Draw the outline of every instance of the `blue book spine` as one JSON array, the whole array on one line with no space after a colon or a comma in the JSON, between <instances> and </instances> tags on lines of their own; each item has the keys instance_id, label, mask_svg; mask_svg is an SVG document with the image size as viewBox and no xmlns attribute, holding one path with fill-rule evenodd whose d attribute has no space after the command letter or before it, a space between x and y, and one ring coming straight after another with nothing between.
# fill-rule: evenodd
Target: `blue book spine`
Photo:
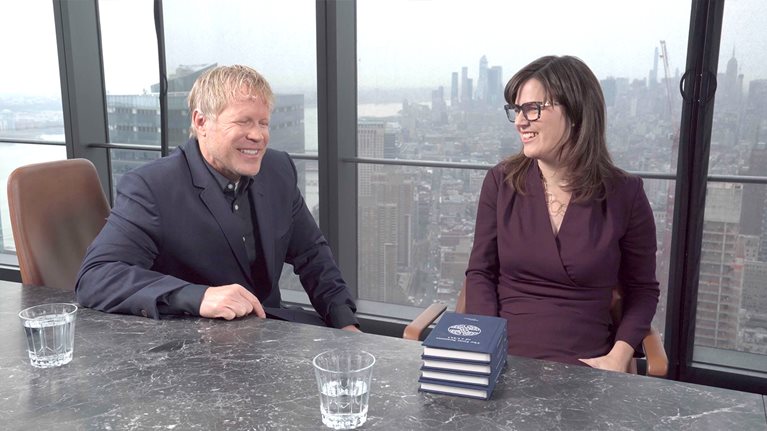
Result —
<instances>
[{"instance_id":1,"label":"blue book spine","mask_svg":"<svg viewBox=\"0 0 767 431\"><path fill-rule=\"evenodd\" d=\"M485 399L489 399L491 396L501 372L507 362L503 359L490 377L488 385L476 385L457 382L448 382L441 380L428 379L421 377L419 380L419 391L462 396L472 398Z\"/></svg>"},{"instance_id":2,"label":"blue book spine","mask_svg":"<svg viewBox=\"0 0 767 431\"><path fill-rule=\"evenodd\" d=\"M442 381L449 385L452 382L460 382L479 385L489 385L493 378L497 378L501 370L506 363L507 356L506 351L496 354L488 373L479 373L453 369L444 369L421 366L421 378L433 381ZM506 343L501 343L505 347Z\"/></svg>"},{"instance_id":3,"label":"blue book spine","mask_svg":"<svg viewBox=\"0 0 767 431\"><path fill-rule=\"evenodd\" d=\"M505 360L508 354L508 341L506 337L502 337L496 352L492 353L490 363L478 363L471 361L465 361L457 359L447 358L433 358L422 354L422 359L425 361L421 368L423 370L452 372L467 375L475 375L486 376L492 373L496 366L501 360ZM426 363L432 364L437 366L430 366Z\"/></svg>"}]
</instances>

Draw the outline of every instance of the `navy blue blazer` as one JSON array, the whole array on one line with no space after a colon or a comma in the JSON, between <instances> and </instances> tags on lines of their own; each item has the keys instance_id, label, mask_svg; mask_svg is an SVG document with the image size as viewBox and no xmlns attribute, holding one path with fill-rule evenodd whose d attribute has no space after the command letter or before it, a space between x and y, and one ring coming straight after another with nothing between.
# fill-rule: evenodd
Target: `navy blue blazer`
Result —
<instances>
[{"instance_id":1,"label":"navy blue blazer","mask_svg":"<svg viewBox=\"0 0 767 431\"><path fill-rule=\"evenodd\" d=\"M354 314L356 307L324 237L310 213L298 188L296 167L286 153L270 149L265 152L260 171L249 190L252 200L265 261L269 286L255 286L248 260L246 249L224 194L204 163L197 140L193 138L169 155L124 174L118 186L115 204L105 226L88 249L78 275L76 297L80 304L103 311L159 318L161 313L199 313L199 305L206 287L238 283L254 293L265 307L280 307L279 279L284 262L292 264L314 307L328 326L340 327L357 323ZM194 301L188 301L178 309L167 309L167 296L183 288L195 291Z\"/></svg>"}]
</instances>

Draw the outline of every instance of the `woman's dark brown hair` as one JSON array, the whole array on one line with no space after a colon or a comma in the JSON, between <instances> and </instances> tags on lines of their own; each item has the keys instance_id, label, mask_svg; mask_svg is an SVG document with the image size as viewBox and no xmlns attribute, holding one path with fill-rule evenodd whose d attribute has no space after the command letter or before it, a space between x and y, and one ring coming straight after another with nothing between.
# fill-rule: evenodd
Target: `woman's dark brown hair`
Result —
<instances>
[{"instance_id":1,"label":"woman's dark brown hair","mask_svg":"<svg viewBox=\"0 0 767 431\"><path fill-rule=\"evenodd\" d=\"M607 150L605 124L605 102L599 82L593 73L583 61L573 56L546 56L533 61L515 74L507 84L504 93L506 101L510 104L514 104L519 90L529 79L535 79L540 82L545 91L546 101L556 102L561 106L570 123L570 133L558 147L557 154L561 166L565 168L567 173L565 190L572 192L572 201L581 202L593 199L602 200L606 192L605 181L612 176L621 175L622 171L615 167ZM525 194L524 185L526 172L534 159L529 158L521 151L505 160L506 181L520 193Z\"/></svg>"}]
</instances>

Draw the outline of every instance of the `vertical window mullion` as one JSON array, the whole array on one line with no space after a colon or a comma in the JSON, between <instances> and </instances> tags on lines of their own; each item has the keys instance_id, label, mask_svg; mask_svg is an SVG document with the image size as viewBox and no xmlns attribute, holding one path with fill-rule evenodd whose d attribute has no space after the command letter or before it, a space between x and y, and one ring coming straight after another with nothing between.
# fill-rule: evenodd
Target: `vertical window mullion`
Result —
<instances>
[{"instance_id":1,"label":"vertical window mullion","mask_svg":"<svg viewBox=\"0 0 767 431\"><path fill-rule=\"evenodd\" d=\"M669 377L673 379L685 379L691 362L694 338L697 295L705 202L713 108L713 89L715 85L723 8L721 2L702 1L693 2L686 72L680 85L684 100L678 157L677 173L678 177L674 218L672 266L669 282L669 310L679 310L667 314L666 335L666 346L670 360Z\"/></svg>"}]
</instances>

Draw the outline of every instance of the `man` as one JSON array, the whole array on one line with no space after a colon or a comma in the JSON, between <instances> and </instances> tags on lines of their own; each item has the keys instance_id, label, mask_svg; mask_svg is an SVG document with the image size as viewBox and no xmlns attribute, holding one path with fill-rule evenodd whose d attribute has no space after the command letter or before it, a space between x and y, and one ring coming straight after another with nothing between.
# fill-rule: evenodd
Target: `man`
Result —
<instances>
[{"instance_id":1,"label":"man","mask_svg":"<svg viewBox=\"0 0 767 431\"><path fill-rule=\"evenodd\" d=\"M197 79L188 97L191 121L190 140L167 157L152 162L124 175L118 186L115 206L104 227L87 251L78 276L75 296L82 305L109 312L136 314L154 318L169 314L186 314L212 318L232 319L253 313L262 318L268 315L311 323L314 319L328 326L357 331L356 308L327 243L312 217L298 189L295 165L285 152L268 149L269 125L274 96L268 83L257 71L245 66L221 66L208 71ZM278 282L284 262L292 264L320 317L282 308Z\"/></svg>"}]
</instances>

